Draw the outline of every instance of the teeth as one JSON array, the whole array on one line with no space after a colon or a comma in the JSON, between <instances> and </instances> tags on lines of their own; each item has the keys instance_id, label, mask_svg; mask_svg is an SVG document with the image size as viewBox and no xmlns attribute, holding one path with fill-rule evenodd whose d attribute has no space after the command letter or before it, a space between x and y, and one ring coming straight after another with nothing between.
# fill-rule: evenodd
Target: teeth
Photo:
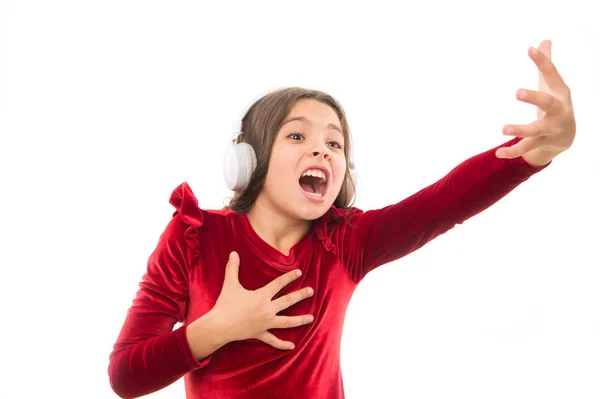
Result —
<instances>
[{"instance_id":1,"label":"teeth","mask_svg":"<svg viewBox=\"0 0 600 399\"><path fill-rule=\"evenodd\" d=\"M306 192L305 190L305 194L316 198L321 198L322 196L322 194L320 193L316 193Z\"/></svg>"},{"instance_id":2,"label":"teeth","mask_svg":"<svg viewBox=\"0 0 600 399\"><path fill-rule=\"evenodd\" d=\"M301 175L304 176L310 176L317 177L321 179L325 182L328 180L326 180L326 176L321 170L315 169L310 169L308 170Z\"/></svg>"}]
</instances>

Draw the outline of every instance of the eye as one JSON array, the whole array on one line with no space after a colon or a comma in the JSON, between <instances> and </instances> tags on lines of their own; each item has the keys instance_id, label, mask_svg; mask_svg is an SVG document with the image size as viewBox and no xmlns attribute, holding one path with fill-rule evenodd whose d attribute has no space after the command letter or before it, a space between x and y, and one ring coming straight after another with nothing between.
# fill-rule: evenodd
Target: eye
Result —
<instances>
[{"instance_id":1,"label":"eye","mask_svg":"<svg viewBox=\"0 0 600 399\"><path fill-rule=\"evenodd\" d=\"M302 136L302 134L298 133L291 133L286 137L295 136Z\"/></svg>"},{"instance_id":2,"label":"eye","mask_svg":"<svg viewBox=\"0 0 600 399\"><path fill-rule=\"evenodd\" d=\"M336 141L333 141L327 144L333 143L335 144L334 148L338 149L342 149L343 147L340 143ZM291 136L297 136L302 137L304 136L300 133L294 132L287 135L288 138L291 138ZM301 140L299 139L293 139L291 140L297 141Z\"/></svg>"}]
</instances>

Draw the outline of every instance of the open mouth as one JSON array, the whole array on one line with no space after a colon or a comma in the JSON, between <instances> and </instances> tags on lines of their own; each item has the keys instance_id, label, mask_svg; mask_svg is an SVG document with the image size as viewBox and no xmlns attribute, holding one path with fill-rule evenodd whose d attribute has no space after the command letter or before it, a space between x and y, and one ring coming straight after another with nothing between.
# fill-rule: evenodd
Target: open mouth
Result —
<instances>
[{"instance_id":1,"label":"open mouth","mask_svg":"<svg viewBox=\"0 0 600 399\"><path fill-rule=\"evenodd\" d=\"M299 180L300 185L303 190L308 193L314 196L318 197L322 197L326 193L327 189L327 181L323 178L318 178L320 177L305 175L307 176L302 176Z\"/></svg>"}]
</instances>

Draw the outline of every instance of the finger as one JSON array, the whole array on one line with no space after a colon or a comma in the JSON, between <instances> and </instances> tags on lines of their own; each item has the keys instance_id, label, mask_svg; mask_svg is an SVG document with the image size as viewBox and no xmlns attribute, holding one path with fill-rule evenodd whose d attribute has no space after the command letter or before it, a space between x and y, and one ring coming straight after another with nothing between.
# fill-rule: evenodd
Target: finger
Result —
<instances>
[{"instance_id":1,"label":"finger","mask_svg":"<svg viewBox=\"0 0 600 399\"><path fill-rule=\"evenodd\" d=\"M552 59L551 54L551 47L552 43L551 40L543 40L538 47L538 50L541 52L550 60Z\"/></svg>"},{"instance_id":2,"label":"finger","mask_svg":"<svg viewBox=\"0 0 600 399\"><path fill-rule=\"evenodd\" d=\"M270 295L269 298L271 298L277 294L284 287L290 283L294 281L300 277L302 273L298 268L285 274L275 279L268 284L262 288Z\"/></svg>"},{"instance_id":3,"label":"finger","mask_svg":"<svg viewBox=\"0 0 600 399\"><path fill-rule=\"evenodd\" d=\"M496 156L499 158L504 158L511 159L519 157L532 150L540 146L545 136L539 136L541 137L530 138L526 138L522 140L518 143L512 146L499 148L496 152Z\"/></svg>"},{"instance_id":4,"label":"finger","mask_svg":"<svg viewBox=\"0 0 600 399\"><path fill-rule=\"evenodd\" d=\"M537 137L543 135L544 130L545 122L539 120L525 125L513 124L505 125L502 130L502 134L519 137Z\"/></svg>"},{"instance_id":5,"label":"finger","mask_svg":"<svg viewBox=\"0 0 600 399\"><path fill-rule=\"evenodd\" d=\"M519 89L516 94L516 98L521 101L531 104L536 105L546 113L554 114L559 113L562 109L563 103L556 97L549 93L524 89Z\"/></svg>"},{"instance_id":6,"label":"finger","mask_svg":"<svg viewBox=\"0 0 600 399\"><path fill-rule=\"evenodd\" d=\"M234 285L239 284L239 255L233 250L230 254L228 261L226 265L225 274L225 283L229 285Z\"/></svg>"},{"instance_id":7,"label":"finger","mask_svg":"<svg viewBox=\"0 0 600 399\"><path fill-rule=\"evenodd\" d=\"M278 298L272 302L275 309L276 309L276 313L280 312L280 311L289 307L305 299L311 297L314 293L314 289L310 288L303 289Z\"/></svg>"},{"instance_id":8,"label":"finger","mask_svg":"<svg viewBox=\"0 0 600 399\"><path fill-rule=\"evenodd\" d=\"M530 57L534 62L538 68L544 79L550 88L556 92L565 94L570 90L562 78L555 66L550 59L541 52L530 46L528 52Z\"/></svg>"},{"instance_id":9,"label":"finger","mask_svg":"<svg viewBox=\"0 0 600 399\"><path fill-rule=\"evenodd\" d=\"M546 91L544 92L550 91L542 73L543 72L538 69L538 90L541 91ZM550 56L549 49L547 48L548 46L548 40L541 42L539 48L538 46L538 50L542 52L549 60L553 60ZM540 119L540 113L543 113L538 108L538 119Z\"/></svg>"},{"instance_id":10,"label":"finger","mask_svg":"<svg viewBox=\"0 0 600 399\"><path fill-rule=\"evenodd\" d=\"M537 49L541 52L550 60L552 59L551 54L551 41L545 40L540 43L540 45ZM549 92L551 91L548 86L543 77L542 72L538 70L538 90L541 92ZM538 120L544 118L545 112L538 106L536 110L537 118Z\"/></svg>"},{"instance_id":11,"label":"finger","mask_svg":"<svg viewBox=\"0 0 600 399\"><path fill-rule=\"evenodd\" d=\"M269 328L277 328L281 329L286 328L292 328L301 326L312 323L314 321L314 317L311 315L304 315L300 316L278 316L275 321L274 326Z\"/></svg>"},{"instance_id":12,"label":"finger","mask_svg":"<svg viewBox=\"0 0 600 399\"><path fill-rule=\"evenodd\" d=\"M285 350L291 350L295 348L295 345L291 342L282 340L278 338L271 333L265 332L259 336L258 339L278 349Z\"/></svg>"},{"instance_id":13,"label":"finger","mask_svg":"<svg viewBox=\"0 0 600 399\"><path fill-rule=\"evenodd\" d=\"M551 60L551 56L550 47L551 42L547 40L545 40L540 43L540 45L537 49L543 54L550 60ZM543 90L547 88L547 85L543 77L542 72L538 70L538 86L540 90Z\"/></svg>"}]
</instances>

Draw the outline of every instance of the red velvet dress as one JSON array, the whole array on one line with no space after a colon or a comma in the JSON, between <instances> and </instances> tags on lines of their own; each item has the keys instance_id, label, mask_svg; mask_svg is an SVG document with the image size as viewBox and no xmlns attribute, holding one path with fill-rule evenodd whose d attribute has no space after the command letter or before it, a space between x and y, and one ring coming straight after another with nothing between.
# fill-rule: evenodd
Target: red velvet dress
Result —
<instances>
[{"instance_id":1,"label":"red velvet dress","mask_svg":"<svg viewBox=\"0 0 600 399\"><path fill-rule=\"evenodd\" d=\"M222 210L201 210L189 185L184 182L173 191L170 201L176 210L149 259L147 269L110 357L108 372L112 389L122 398L133 398L157 391L184 376L187 399L345 398L340 363L340 345L346 309L359 282L373 269L403 257L493 204L531 176L548 166L533 167L521 157L510 160L495 158L496 147L464 161L443 178L400 202L381 209L366 211L354 208L347 211L332 207L290 251L289 256L284 255L262 240L253 229L245 215ZM276 349L258 340L232 341L198 363L192 354L184 334L187 325L210 310L220 294L229 253L234 250L238 252L241 260L239 274L241 285L250 290L261 288L285 272L298 268L303 271L302 276L284 288L274 299L304 287L313 287L316 294L282 311L280 315L314 314L315 322L295 328L269 330L281 339L295 342L296 348L290 351ZM500 146L512 145L521 139L515 138ZM176 322L184 324L173 331Z\"/></svg>"}]
</instances>

